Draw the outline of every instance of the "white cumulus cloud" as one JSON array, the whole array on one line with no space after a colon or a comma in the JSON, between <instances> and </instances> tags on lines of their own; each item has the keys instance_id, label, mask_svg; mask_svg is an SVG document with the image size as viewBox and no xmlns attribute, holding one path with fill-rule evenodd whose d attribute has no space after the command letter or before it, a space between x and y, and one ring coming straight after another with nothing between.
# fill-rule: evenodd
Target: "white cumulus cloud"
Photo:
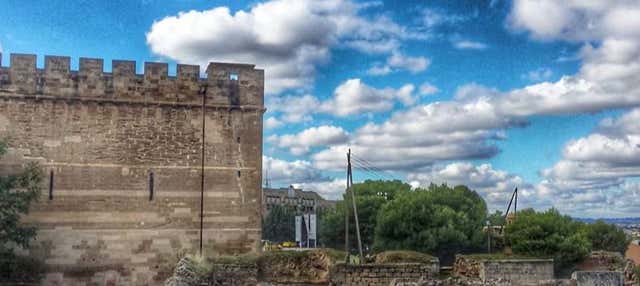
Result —
<instances>
[{"instance_id":1,"label":"white cumulus cloud","mask_svg":"<svg viewBox=\"0 0 640 286\"><path fill-rule=\"evenodd\" d=\"M272 185L276 185L285 186L292 185L297 188L302 188L308 191L314 191L327 199L338 199L344 191L346 187L346 179L333 179L322 175L321 171L314 168L310 162L302 160L288 161L267 156L263 156L263 166L262 170L264 179L268 179Z\"/></svg>"},{"instance_id":2,"label":"white cumulus cloud","mask_svg":"<svg viewBox=\"0 0 640 286\"><path fill-rule=\"evenodd\" d=\"M528 72L525 74L521 75L521 78L536 82L547 80L553 75L553 71L551 69L547 68L537 68L539 69L532 70Z\"/></svg>"},{"instance_id":3,"label":"white cumulus cloud","mask_svg":"<svg viewBox=\"0 0 640 286\"><path fill-rule=\"evenodd\" d=\"M489 142L493 140L500 140L504 136L497 130L510 127L523 126L524 122L516 118L506 117L500 114L486 98L481 98L466 102L437 102L414 107L407 110L395 112L389 120L379 124L369 123L355 131L347 145L341 146L334 146L313 155L314 163L320 169L337 169L341 168L344 155L350 146L354 152L365 155L372 164L379 168L390 170L409 170L432 165L435 161L463 159L488 158L498 153L498 148Z\"/></svg>"},{"instance_id":4,"label":"white cumulus cloud","mask_svg":"<svg viewBox=\"0 0 640 286\"><path fill-rule=\"evenodd\" d=\"M269 178L271 182L278 184L278 183L288 185L294 183L325 181L329 179L327 177L323 176L321 171L314 168L310 162L303 160L287 161L267 156L263 156L263 167L262 165L263 178Z\"/></svg>"},{"instance_id":5,"label":"white cumulus cloud","mask_svg":"<svg viewBox=\"0 0 640 286\"><path fill-rule=\"evenodd\" d=\"M271 96L267 98L266 104L267 108L270 112L277 112L282 113L280 120L285 123L297 123L311 121L312 119L312 114L316 112L321 102L313 95L306 94L304 95Z\"/></svg>"},{"instance_id":6,"label":"white cumulus cloud","mask_svg":"<svg viewBox=\"0 0 640 286\"><path fill-rule=\"evenodd\" d=\"M430 60L426 58L421 56L415 57L407 56L397 52L395 52L388 57L387 61L384 65L376 64L367 70L368 75L386 75L393 72L397 71L404 70L408 71L413 74L425 71L431 62Z\"/></svg>"},{"instance_id":7,"label":"white cumulus cloud","mask_svg":"<svg viewBox=\"0 0 640 286\"><path fill-rule=\"evenodd\" d=\"M268 117L264 122L264 128L267 130L275 129L281 127L283 124L283 122L274 117Z\"/></svg>"},{"instance_id":8,"label":"white cumulus cloud","mask_svg":"<svg viewBox=\"0 0 640 286\"><path fill-rule=\"evenodd\" d=\"M420 33L413 32L383 15L364 17L361 12L368 5L360 5L347 0L272 0L251 6L248 10L231 11L228 7L216 7L209 10L181 12L174 16L169 16L154 22L146 36L147 42L153 53L183 62L205 64L211 61L220 61L254 63L260 68L264 68L266 77L265 86L267 93L277 93L285 89L305 87L309 86L313 81L317 65L325 63L329 60L331 48L341 45L364 51L390 52L398 48L402 40L423 38Z\"/></svg>"},{"instance_id":9,"label":"white cumulus cloud","mask_svg":"<svg viewBox=\"0 0 640 286\"><path fill-rule=\"evenodd\" d=\"M342 195L344 194L346 187L346 179L335 179L328 181L310 182L304 183L294 184L294 187L302 189L308 191L313 191L319 194L326 199L335 200L342 199Z\"/></svg>"},{"instance_id":10,"label":"white cumulus cloud","mask_svg":"<svg viewBox=\"0 0 640 286\"><path fill-rule=\"evenodd\" d=\"M439 92L439 89L435 86L427 82L424 82L424 83L420 85L419 90L420 95L431 95L436 93Z\"/></svg>"},{"instance_id":11,"label":"white cumulus cloud","mask_svg":"<svg viewBox=\"0 0 640 286\"><path fill-rule=\"evenodd\" d=\"M413 93L415 88L412 84L406 84L398 89L388 88L378 89L365 84L361 80L356 78L347 80L335 89L334 96L329 100L322 103L322 111L341 117L366 113L374 113L387 111L391 110L398 101L407 106L415 103L415 98Z\"/></svg>"},{"instance_id":12,"label":"white cumulus cloud","mask_svg":"<svg viewBox=\"0 0 640 286\"><path fill-rule=\"evenodd\" d=\"M593 211L611 208L620 204L620 209L614 210L627 215L640 212L640 204L628 205L623 202L638 196L638 186L632 179L640 177L640 109L636 108L617 118L610 118L604 119L592 134L570 141L564 147L562 159L549 168L545 169L541 172L543 179L537 186L539 192L543 195L558 198L555 203L558 208L582 212L586 214L595 215Z\"/></svg>"},{"instance_id":13,"label":"white cumulus cloud","mask_svg":"<svg viewBox=\"0 0 640 286\"><path fill-rule=\"evenodd\" d=\"M304 130L297 134L273 135L267 138L267 142L274 144L281 148L287 148L293 155L303 155L309 153L313 147L323 147L345 143L348 139L349 135L345 130L340 127L324 125L323 126L313 127Z\"/></svg>"},{"instance_id":14,"label":"white cumulus cloud","mask_svg":"<svg viewBox=\"0 0 640 286\"><path fill-rule=\"evenodd\" d=\"M451 186L460 185L465 185L472 189L477 191L485 200L491 209L503 208L510 198L513 191L517 187L521 196L521 200L525 201L534 194L533 186L525 181L520 177L502 170L496 170L489 164L474 165L466 162L455 162L445 165L437 165L423 172L410 172L407 176L407 180L419 182L421 186L425 187L432 183L439 184L445 183Z\"/></svg>"},{"instance_id":15,"label":"white cumulus cloud","mask_svg":"<svg viewBox=\"0 0 640 286\"><path fill-rule=\"evenodd\" d=\"M465 50L483 50L487 48L488 46L487 44L480 42L468 40L455 40L453 41L453 45L456 49Z\"/></svg>"}]
</instances>

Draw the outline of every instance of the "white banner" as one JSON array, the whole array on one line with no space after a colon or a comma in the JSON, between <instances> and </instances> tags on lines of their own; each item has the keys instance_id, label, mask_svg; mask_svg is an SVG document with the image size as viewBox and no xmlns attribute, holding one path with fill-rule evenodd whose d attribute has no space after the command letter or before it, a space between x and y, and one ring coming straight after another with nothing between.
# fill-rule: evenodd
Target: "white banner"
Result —
<instances>
[{"instance_id":1,"label":"white banner","mask_svg":"<svg viewBox=\"0 0 640 286\"><path fill-rule=\"evenodd\" d=\"M300 243L302 234L301 226L302 220L301 216L295 216L295 241Z\"/></svg>"},{"instance_id":2,"label":"white banner","mask_svg":"<svg viewBox=\"0 0 640 286\"><path fill-rule=\"evenodd\" d=\"M310 223L309 222L309 214L303 214L303 215L306 231L308 237L310 229L309 227Z\"/></svg>"},{"instance_id":3,"label":"white banner","mask_svg":"<svg viewBox=\"0 0 640 286\"><path fill-rule=\"evenodd\" d=\"M309 217L310 217L309 221L309 231L308 233L309 239L315 240L317 239L316 236L317 226L316 215L314 214L310 214Z\"/></svg>"}]
</instances>

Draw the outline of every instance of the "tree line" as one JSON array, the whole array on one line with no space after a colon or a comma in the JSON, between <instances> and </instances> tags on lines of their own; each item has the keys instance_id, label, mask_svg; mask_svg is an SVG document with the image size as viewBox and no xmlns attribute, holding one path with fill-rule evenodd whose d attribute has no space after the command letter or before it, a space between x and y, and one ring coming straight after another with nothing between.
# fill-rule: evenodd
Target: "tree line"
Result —
<instances>
[{"instance_id":1,"label":"tree line","mask_svg":"<svg viewBox=\"0 0 640 286\"><path fill-rule=\"evenodd\" d=\"M491 225L504 225L504 235L492 235L492 247L496 252L506 246L516 255L536 257L552 258L560 268L580 261L593 250L625 252L630 240L620 228L602 221L591 224L582 223L553 209L542 211L527 209L518 211L517 218L513 223L506 225L504 215L499 211L489 214L485 200L476 192L465 186L431 185L425 188L412 189L409 184L399 181L368 180L353 185L351 191L355 192L363 249L368 254L389 250L411 250L438 256L443 264L450 264L457 253L482 253L487 251L487 233L485 227L487 219ZM350 250L355 254L357 245L350 194L343 194L343 200L338 202L335 208L319 213L319 245L337 249L344 249L345 211L349 211L350 225ZM275 241L292 240L294 235L293 222L294 211L284 208L276 208L264 219L263 228L264 238Z\"/></svg>"}]
</instances>

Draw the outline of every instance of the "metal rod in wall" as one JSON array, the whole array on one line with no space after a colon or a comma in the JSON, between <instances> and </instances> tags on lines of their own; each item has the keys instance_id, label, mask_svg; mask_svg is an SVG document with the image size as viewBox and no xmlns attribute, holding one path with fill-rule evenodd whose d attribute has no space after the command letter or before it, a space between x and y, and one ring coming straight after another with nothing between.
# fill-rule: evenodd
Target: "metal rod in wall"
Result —
<instances>
[{"instance_id":1,"label":"metal rod in wall","mask_svg":"<svg viewBox=\"0 0 640 286\"><path fill-rule=\"evenodd\" d=\"M202 136L201 141L202 139L201 152L201 185L200 208L200 231L199 250L199 254L202 255L203 245L203 228L204 206L204 196L205 176L204 172L205 160L205 121L206 111L205 107L206 103L206 98L207 86L205 85L202 91Z\"/></svg>"},{"instance_id":2,"label":"metal rod in wall","mask_svg":"<svg viewBox=\"0 0 640 286\"><path fill-rule=\"evenodd\" d=\"M152 201L154 196L154 174L155 173L151 172L149 174L149 201Z\"/></svg>"},{"instance_id":3,"label":"metal rod in wall","mask_svg":"<svg viewBox=\"0 0 640 286\"><path fill-rule=\"evenodd\" d=\"M54 180L54 171L52 170L50 170L50 174L49 189L49 200L53 200L53 196Z\"/></svg>"}]
</instances>

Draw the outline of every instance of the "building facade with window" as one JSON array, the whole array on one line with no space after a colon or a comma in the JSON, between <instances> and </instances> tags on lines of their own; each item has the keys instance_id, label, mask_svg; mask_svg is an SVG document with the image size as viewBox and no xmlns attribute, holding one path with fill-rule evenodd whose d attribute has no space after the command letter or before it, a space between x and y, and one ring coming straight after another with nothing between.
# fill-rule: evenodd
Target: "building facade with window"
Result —
<instances>
[{"instance_id":1,"label":"building facade with window","mask_svg":"<svg viewBox=\"0 0 640 286\"><path fill-rule=\"evenodd\" d=\"M268 212L276 206L284 206L294 208L298 210L302 213L316 213L322 209L334 207L336 202L331 200L326 200L317 193L313 191L305 191L302 189L291 186L287 188L263 188L263 216L267 216Z\"/></svg>"}]
</instances>

